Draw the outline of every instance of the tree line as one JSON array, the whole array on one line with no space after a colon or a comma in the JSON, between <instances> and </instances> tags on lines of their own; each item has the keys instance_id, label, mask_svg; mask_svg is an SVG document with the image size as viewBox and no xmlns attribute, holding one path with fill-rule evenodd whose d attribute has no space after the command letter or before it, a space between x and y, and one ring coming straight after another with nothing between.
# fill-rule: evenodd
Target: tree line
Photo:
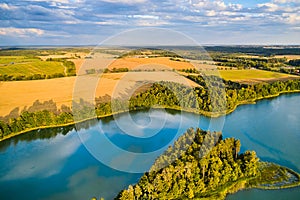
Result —
<instances>
[{"instance_id":1,"label":"tree line","mask_svg":"<svg viewBox=\"0 0 300 200\"><path fill-rule=\"evenodd\" d=\"M253 68L270 71L286 73L289 74L300 75L299 70L300 70L299 65L300 67L299 59L291 60L288 61L286 57L282 58L267 57L269 58L263 57L244 57L232 55L231 54L227 55L216 53L212 55L213 59L216 63L217 66L233 67L239 69L246 69Z\"/></svg>"},{"instance_id":2,"label":"tree line","mask_svg":"<svg viewBox=\"0 0 300 200\"><path fill-rule=\"evenodd\" d=\"M279 46L281 48L277 48L278 46L271 46L266 48L265 46L241 46L238 45L234 46L207 46L203 48L209 52L220 52L229 54L238 53L242 53L252 55L268 56L279 55L300 55L300 50L299 46Z\"/></svg>"},{"instance_id":3,"label":"tree line","mask_svg":"<svg viewBox=\"0 0 300 200\"><path fill-rule=\"evenodd\" d=\"M43 110L43 105L37 110L28 110L22 111L20 115L5 120L0 118L0 138L29 129L46 126L66 124L74 122L73 116L81 116L77 121L83 120L97 116L107 116L112 114L112 106L114 112L121 112L131 110L139 110L159 106L174 109L190 111L202 114L224 114L232 110L240 103L252 102L258 99L273 95L277 95L282 92L300 91L300 79L281 81L276 81L272 83L260 83L252 85L242 84L230 81L226 81L216 76L194 76L190 75L187 77L200 85L193 88L179 83L169 82L161 82L155 83L147 90L139 93L135 96L131 97L129 101L125 101L121 99L112 99L108 96L104 97L95 98L95 105L92 105L82 100L76 104L78 109L72 111L81 113L72 113L70 108L63 106L60 111L51 110Z\"/></svg>"}]
</instances>

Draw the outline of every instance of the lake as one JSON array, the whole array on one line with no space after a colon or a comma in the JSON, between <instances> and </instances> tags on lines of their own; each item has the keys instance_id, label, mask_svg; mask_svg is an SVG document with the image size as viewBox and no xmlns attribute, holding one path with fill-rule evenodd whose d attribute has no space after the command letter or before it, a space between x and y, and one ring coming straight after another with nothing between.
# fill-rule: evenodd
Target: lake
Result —
<instances>
[{"instance_id":1,"label":"lake","mask_svg":"<svg viewBox=\"0 0 300 200\"><path fill-rule=\"evenodd\" d=\"M198 126L206 130L222 130L224 137L234 137L240 139L242 144L241 151L250 150L255 150L260 158L265 161L271 161L288 167L300 173L300 110L299 106L300 94L287 94L273 99L262 100L255 104L239 106L234 112L224 117L212 119L189 113L183 113L167 110L153 110L128 113L102 119L98 121L94 120L75 127L73 126L36 131L18 136L0 143L0 199L69 199L78 200L103 197L111 200L121 190L138 181L144 171L147 171L157 156L176 140L187 128ZM300 199L300 187L290 189L266 191L253 189L241 191L226 198L231 200L242 199Z\"/></svg>"}]
</instances>

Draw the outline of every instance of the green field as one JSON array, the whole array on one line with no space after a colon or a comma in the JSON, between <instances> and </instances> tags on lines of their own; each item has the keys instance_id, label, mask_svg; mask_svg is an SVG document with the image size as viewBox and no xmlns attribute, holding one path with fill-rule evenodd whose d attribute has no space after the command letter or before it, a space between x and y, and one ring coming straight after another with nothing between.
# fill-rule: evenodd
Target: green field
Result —
<instances>
[{"instance_id":1,"label":"green field","mask_svg":"<svg viewBox=\"0 0 300 200\"><path fill-rule=\"evenodd\" d=\"M219 70L219 72L222 78L226 80L238 81L240 80L267 79L282 79L280 78L294 77L292 76L287 74L275 72L261 70L253 69L248 69L244 70Z\"/></svg>"},{"instance_id":2,"label":"green field","mask_svg":"<svg viewBox=\"0 0 300 200\"><path fill-rule=\"evenodd\" d=\"M30 62L34 62L40 59L36 58L31 58L23 56L0 56L0 66L4 65L8 65L12 63L17 63Z\"/></svg>"},{"instance_id":3,"label":"green field","mask_svg":"<svg viewBox=\"0 0 300 200\"><path fill-rule=\"evenodd\" d=\"M4 76L4 75L13 77L24 76L26 77L31 76L38 74L48 76L46 75L60 74L64 75L65 73L65 67L63 63L62 62L52 61L42 61L38 58L33 58L21 56L0 56L0 75Z\"/></svg>"}]
</instances>

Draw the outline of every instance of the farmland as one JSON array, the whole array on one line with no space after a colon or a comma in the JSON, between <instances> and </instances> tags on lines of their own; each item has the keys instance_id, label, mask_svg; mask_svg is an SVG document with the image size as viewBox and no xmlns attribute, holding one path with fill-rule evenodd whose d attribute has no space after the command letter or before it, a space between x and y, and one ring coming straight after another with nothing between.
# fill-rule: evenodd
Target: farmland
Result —
<instances>
[{"instance_id":1,"label":"farmland","mask_svg":"<svg viewBox=\"0 0 300 200\"><path fill-rule=\"evenodd\" d=\"M53 61L49 62L45 61L42 61L36 58L28 58L20 56L6 56L4 57L0 57L0 74L17 77L18 76L28 76L36 74L40 74L51 75L56 73L60 73L64 74L64 65L60 62Z\"/></svg>"},{"instance_id":2,"label":"farmland","mask_svg":"<svg viewBox=\"0 0 300 200\"><path fill-rule=\"evenodd\" d=\"M62 60L55 60L49 59L51 60L44 61L36 57L14 56L0 56L0 80L4 81L27 80L45 79L61 77L66 76L70 76L75 75L75 68L74 64L70 61Z\"/></svg>"},{"instance_id":3,"label":"farmland","mask_svg":"<svg viewBox=\"0 0 300 200\"><path fill-rule=\"evenodd\" d=\"M76 65L73 61L83 60L86 55L88 54L89 50L88 48L43 48L39 49L32 49L0 50L0 80L3 81L30 80L45 79L62 77L67 76L72 76L76 75Z\"/></svg>"},{"instance_id":4,"label":"farmland","mask_svg":"<svg viewBox=\"0 0 300 200\"><path fill-rule=\"evenodd\" d=\"M137 58L130 57L126 58L123 58L115 60L110 66L109 64L109 68L122 68L126 67L130 70L139 69L143 70L144 69L149 69L147 70L155 69L159 70L160 69L173 69L177 70L190 68L194 68L192 64L188 62L171 60L171 59L167 57L147 58Z\"/></svg>"},{"instance_id":5,"label":"farmland","mask_svg":"<svg viewBox=\"0 0 300 200\"><path fill-rule=\"evenodd\" d=\"M65 78L28 81L20 81L0 82L0 91L1 95L0 102L0 116L8 115L13 109L18 108L22 111L24 107L30 107L37 99L41 102L52 100L56 103L59 108L63 104L71 107L73 91L76 77L63 77ZM184 83L195 87L197 84L173 72L129 72L127 73L118 73L104 74L100 77L93 75L82 76L87 82L83 83L85 87L88 87L89 82L92 83L96 80L100 79L97 89L95 93L95 97L107 95L119 97L122 94L126 94L134 88L137 89L135 84L140 83L140 85L162 80ZM83 92L93 93L94 91L82 90L79 95L84 95Z\"/></svg>"},{"instance_id":6,"label":"farmland","mask_svg":"<svg viewBox=\"0 0 300 200\"><path fill-rule=\"evenodd\" d=\"M256 82L273 81L283 79L292 78L296 78L299 76L295 76L282 73L266 71L254 69L247 69L243 70L221 70L219 71L220 75L223 79L228 80L240 82L251 83Z\"/></svg>"},{"instance_id":7,"label":"farmland","mask_svg":"<svg viewBox=\"0 0 300 200\"><path fill-rule=\"evenodd\" d=\"M300 55L277 55L273 57L278 58L286 58L288 60L300 59Z\"/></svg>"},{"instance_id":8,"label":"farmland","mask_svg":"<svg viewBox=\"0 0 300 200\"><path fill-rule=\"evenodd\" d=\"M185 78L184 75L192 74L185 72L177 72L184 70L197 68L201 73L218 75L227 80L243 83L247 83L272 82L276 80L296 79L298 76L288 74L256 69L245 69L237 70L234 67L218 66L228 70L216 70L217 68L213 62L205 60L185 60L181 58L174 57L139 55L122 56L118 58L114 55L103 52L95 52L91 54L80 49L74 50L71 49L67 50L30 50L14 51L5 53L10 55L6 55L0 54L0 74L8 76L29 76L33 74L41 74L50 75L56 73L65 73L64 61L71 61L74 63L78 77L65 77L57 79L36 80L28 81L5 81L0 82L0 116L8 115L14 108L19 108L19 111L30 106L37 100L41 102L52 100L59 106L64 105L71 107L74 87L79 76L81 81L85 79L83 86L89 87L88 81L100 80L94 91L85 90L79 91L79 95L84 95L84 92L90 93L93 92L96 97L107 95L118 97L131 95L136 91L148 84L162 80L183 83L194 87L199 85L194 82ZM103 74L97 73L87 74L87 70L95 69L95 70L101 69L102 71L107 68L112 71ZM119 72L112 69L121 69L126 68L129 72Z\"/></svg>"}]
</instances>

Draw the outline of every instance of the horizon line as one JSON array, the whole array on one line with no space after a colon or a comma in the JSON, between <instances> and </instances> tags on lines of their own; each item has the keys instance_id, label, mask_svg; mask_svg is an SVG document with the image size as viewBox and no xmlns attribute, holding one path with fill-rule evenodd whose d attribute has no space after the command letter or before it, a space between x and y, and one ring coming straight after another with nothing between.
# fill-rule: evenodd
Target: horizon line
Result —
<instances>
[{"instance_id":1,"label":"horizon line","mask_svg":"<svg viewBox=\"0 0 300 200\"><path fill-rule=\"evenodd\" d=\"M151 45L147 44L135 45L109 45L89 44L80 44L76 45L68 44L37 44L29 45L23 44L25 45L0 45L0 50L2 50L5 48L23 48L28 47L26 48L45 47L95 47L115 47L124 48L129 47L127 48L134 47L199 47L203 46L208 47L215 47L219 46L224 47L222 46L233 47L285 47L300 48L300 44L212 44L192 45L187 44L173 45Z\"/></svg>"}]
</instances>

